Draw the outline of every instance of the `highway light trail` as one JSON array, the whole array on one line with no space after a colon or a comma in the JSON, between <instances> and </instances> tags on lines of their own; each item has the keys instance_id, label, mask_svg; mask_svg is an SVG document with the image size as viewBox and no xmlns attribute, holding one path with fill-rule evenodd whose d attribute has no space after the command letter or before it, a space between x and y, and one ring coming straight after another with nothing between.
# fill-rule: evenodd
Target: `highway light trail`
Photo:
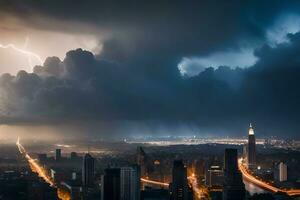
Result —
<instances>
[{"instance_id":1,"label":"highway light trail","mask_svg":"<svg viewBox=\"0 0 300 200\"><path fill-rule=\"evenodd\" d=\"M156 185L163 187L169 187L169 183L167 183L156 181L143 178L141 178L141 181L145 183Z\"/></svg>"},{"instance_id":2,"label":"highway light trail","mask_svg":"<svg viewBox=\"0 0 300 200\"><path fill-rule=\"evenodd\" d=\"M33 172L35 172L46 182L52 187L56 187L54 182L51 178L47 173L43 167L39 165L39 163L28 154L22 144L20 144L20 142L19 137L16 143L16 144L20 153L26 158L29 163L31 168ZM57 192L59 199L64 200L69 200L71 199L69 193L60 188L57 188Z\"/></svg>"},{"instance_id":3,"label":"highway light trail","mask_svg":"<svg viewBox=\"0 0 300 200\"><path fill-rule=\"evenodd\" d=\"M199 199L207 197L207 193L205 188L201 188L198 183L196 176L193 173L192 175L188 177L189 184L192 186L193 190L196 195L196 199ZM169 187L169 183L157 181L152 180L144 178L141 178L141 182L150 184L159 186L160 187L168 188Z\"/></svg>"},{"instance_id":4,"label":"highway light trail","mask_svg":"<svg viewBox=\"0 0 300 200\"><path fill-rule=\"evenodd\" d=\"M281 192L285 193L290 196L295 196L300 195L300 189L281 189L274 186L261 180L260 180L254 176L250 173L248 171L244 165L243 164L242 159L239 159L239 168L242 173L244 178L254 184L260 187L268 190L275 193L277 192Z\"/></svg>"},{"instance_id":5,"label":"highway light trail","mask_svg":"<svg viewBox=\"0 0 300 200\"><path fill-rule=\"evenodd\" d=\"M16 144L21 154L26 158L29 163L32 170L33 171L35 172L49 184L51 185L49 186L54 186L54 182L51 179L47 174L43 168L43 167L40 166L35 159L31 158L31 156L27 153L25 149L20 143L19 138L18 139L16 143Z\"/></svg>"},{"instance_id":6,"label":"highway light trail","mask_svg":"<svg viewBox=\"0 0 300 200\"><path fill-rule=\"evenodd\" d=\"M207 197L207 192L205 188L200 186L198 182L197 178L194 173L192 175L188 177L188 180L193 189L195 196L196 194L195 199L198 199L196 200L201 199L202 199Z\"/></svg>"}]
</instances>

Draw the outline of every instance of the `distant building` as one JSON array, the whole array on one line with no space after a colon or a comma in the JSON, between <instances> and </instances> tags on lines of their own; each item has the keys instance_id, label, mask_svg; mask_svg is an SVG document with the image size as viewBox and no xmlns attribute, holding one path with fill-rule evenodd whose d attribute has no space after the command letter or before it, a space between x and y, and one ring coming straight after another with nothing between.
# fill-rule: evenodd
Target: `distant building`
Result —
<instances>
[{"instance_id":1,"label":"distant building","mask_svg":"<svg viewBox=\"0 0 300 200\"><path fill-rule=\"evenodd\" d=\"M243 145L243 157L246 161L247 160L248 154L247 152L249 151L247 151L248 147L248 143L247 143Z\"/></svg>"},{"instance_id":2,"label":"distant building","mask_svg":"<svg viewBox=\"0 0 300 200\"><path fill-rule=\"evenodd\" d=\"M224 176L223 171L221 166L215 165L213 165L207 170L205 180L205 184L209 187L218 187L223 185Z\"/></svg>"},{"instance_id":3,"label":"distant building","mask_svg":"<svg viewBox=\"0 0 300 200\"><path fill-rule=\"evenodd\" d=\"M248 138L247 155L247 160L246 158L248 168L251 169L256 169L256 141L253 127L252 126L250 122L250 124Z\"/></svg>"},{"instance_id":4,"label":"distant building","mask_svg":"<svg viewBox=\"0 0 300 200\"><path fill-rule=\"evenodd\" d=\"M237 149L227 149L225 150L224 163L224 174L223 195L223 200L244 200L246 195L245 186L243 182L242 175L238 168L238 164Z\"/></svg>"},{"instance_id":5,"label":"distant building","mask_svg":"<svg viewBox=\"0 0 300 200\"><path fill-rule=\"evenodd\" d=\"M61 182L63 180L67 178L67 173L60 168L51 168L50 170L50 174L52 179L55 183L59 185Z\"/></svg>"},{"instance_id":6,"label":"distant building","mask_svg":"<svg viewBox=\"0 0 300 200\"><path fill-rule=\"evenodd\" d=\"M94 183L94 158L89 154L85 154L84 158L83 156L82 173L82 182L83 186L88 187L92 187Z\"/></svg>"},{"instance_id":7,"label":"distant building","mask_svg":"<svg viewBox=\"0 0 300 200\"><path fill-rule=\"evenodd\" d=\"M77 173L76 172L72 172L71 176L71 180L75 181L76 179L77 181Z\"/></svg>"},{"instance_id":8,"label":"distant building","mask_svg":"<svg viewBox=\"0 0 300 200\"><path fill-rule=\"evenodd\" d=\"M280 162L278 167L279 169L279 181L282 182L287 181L288 177L287 165L282 162Z\"/></svg>"},{"instance_id":9,"label":"distant building","mask_svg":"<svg viewBox=\"0 0 300 200\"><path fill-rule=\"evenodd\" d=\"M76 152L71 152L70 155L70 159L73 161L78 159L78 156Z\"/></svg>"},{"instance_id":10,"label":"distant building","mask_svg":"<svg viewBox=\"0 0 300 200\"><path fill-rule=\"evenodd\" d=\"M141 176L143 177L147 175L147 171L146 160L147 162L146 154L143 149L142 147L138 147L137 150L137 163L140 167L141 171Z\"/></svg>"},{"instance_id":11,"label":"distant building","mask_svg":"<svg viewBox=\"0 0 300 200\"><path fill-rule=\"evenodd\" d=\"M101 200L120 200L120 168L107 168L109 169L105 169L104 175L102 176L101 183Z\"/></svg>"},{"instance_id":12,"label":"distant building","mask_svg":"<svg viewBox=\"0 0 300 200\"><path fill-rule=\"evenodd\" d=\"M140 200L140 168L139 166L136 166L132 167L122 167L120 171L120 199L123 200Z\"/></svg>"},{"instance_id":13,"label":"distant building","mask_svg":"<svg viewBox=\"0 0 300 200\"><path fill-rule=\"evenodd\" d=\"M46 162L47 158L47 154L43 153L39 154L38 153L38 158L39 162L43 163Z\"/></svg>"},{"instance_id":14,"label":"distant building","mask_svg":"<svg viewBox=\"0 0 300 200\"><path fill-rule=\"evenodd\" d=\"M61 149L56 149L55 152L55 160L59 161L60 159L61 161Z\"/></svg>"},{"instance_id":15,"label":"distant building","mask_svg":"<svg viewBox=\"0 0 300 200\"><path fill-rule=\"evenodd\" d=\"M55 188L49 187L49 185L48 184L44 182L33 181L28 183L28 199L45 200L57 200L59 199L57 196L57 189Z\"/></svg>"},{"instance_id":16,"label":"distant building","mask_svg":"<svg viewBox=\"0 0 300 200\"><path fill-rule=\"evenodd\" d=\"M173 162L172 177L171 195L171 199L174 200L188 200L189 198L188 196L189 192L187 176L187 169L184 165L184 164L182 160L177 160Z\"/></svg>"}]
</instances>

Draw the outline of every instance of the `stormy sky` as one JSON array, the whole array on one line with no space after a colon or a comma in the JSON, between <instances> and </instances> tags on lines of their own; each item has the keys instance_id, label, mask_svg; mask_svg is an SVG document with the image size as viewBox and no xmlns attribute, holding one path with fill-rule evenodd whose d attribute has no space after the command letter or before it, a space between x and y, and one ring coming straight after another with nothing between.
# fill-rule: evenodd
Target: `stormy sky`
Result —
<instances>
[{"instance_id":1,"label":"stormy sky","mask_svg":"<svg viewBox=\"0 0 300 200\"><path fill-rule=\"evenodd\" d=\"M299 138L300 88L300 3L296 1L143 1L77 1L65 0L55 1L5 0L0 2L0 113L0 124L7 126L58 126L81 127L80 132L85 135L107 135L111 136L142 135L224 135L241 136L247 134L247 127L250 122L254 123L258 134L295 138Z\"/></svg>"}]
</instances>

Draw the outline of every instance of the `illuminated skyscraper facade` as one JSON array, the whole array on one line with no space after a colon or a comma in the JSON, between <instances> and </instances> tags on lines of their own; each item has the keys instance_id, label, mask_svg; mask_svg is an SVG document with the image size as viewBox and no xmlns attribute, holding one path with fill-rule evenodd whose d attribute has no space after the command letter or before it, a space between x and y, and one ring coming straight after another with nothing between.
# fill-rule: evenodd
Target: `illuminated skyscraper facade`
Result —
<instances>
[{"instance_id":1,"label":"illuminated skyscraper facade","mask_svg":"<svg viewBox=\"0 0 300 200\"><path fill-rule=\"evenodd\" d=\"M254 130L251 124L250 123L248 138L247 155L247 164L249 169L255 169L256 167L256 141L255 137Z\"/></svg>"},{"instance_id":2,"label":"illuminated skyscraper facade","mask_svg":"<svg viewBox=\"0 0 300 200\"><path fill-rule=\"evenodd\" d=\"M278 167L279 169L279 180L280 182L287 181L288 177L287 172L287 165L282 162L281 161Z\"/></svg>"}]
</instances>

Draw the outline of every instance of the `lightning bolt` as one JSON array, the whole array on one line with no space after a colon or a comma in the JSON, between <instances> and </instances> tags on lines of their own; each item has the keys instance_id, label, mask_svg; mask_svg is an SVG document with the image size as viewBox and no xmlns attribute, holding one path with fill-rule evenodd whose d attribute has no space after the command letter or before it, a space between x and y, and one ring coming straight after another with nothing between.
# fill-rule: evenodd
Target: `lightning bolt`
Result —
<instances>
[{"instance_id":1,"label":"lightning bolt","mask_svg":"<svg viewBox=\"0 0 300 200\"><path fill-rule=\"evenodd\" d=\"M43 61L39 55L26 49L27 46L29 41L29 38L27 37L23 48L18 48L16 45L12 44L8 44L4 45L0 43L0 48L5 49L11 48L12 49L27 56L29 65L32 66L32 58L35 58L38 62L39 60L40 65L44 64L43 63Z\"/></svg>"}]
</instances>

